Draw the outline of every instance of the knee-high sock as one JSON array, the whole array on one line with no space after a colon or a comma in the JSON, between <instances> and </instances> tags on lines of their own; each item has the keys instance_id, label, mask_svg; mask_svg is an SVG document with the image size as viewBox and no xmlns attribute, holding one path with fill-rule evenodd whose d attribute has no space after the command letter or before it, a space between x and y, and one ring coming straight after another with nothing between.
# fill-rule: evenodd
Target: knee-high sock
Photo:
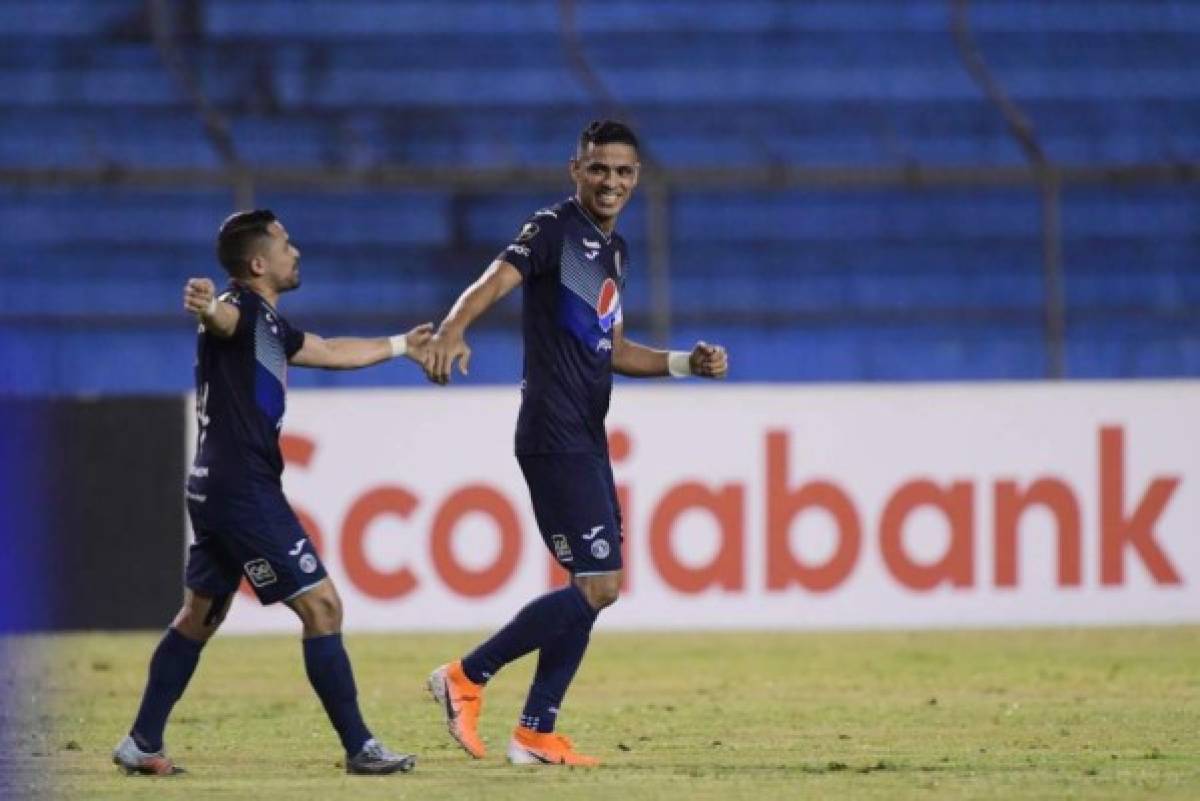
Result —
<instances>
[{"instance_id":1,"label":"knee-high sock","mask_svg":"<svg viewBox=\"0 0 1200 801\"><path fill-rule=\"evenodd\" d=\"M157 752L163 748L163 733L172 708L184 692L194 672L205 643L187 638L173 628L168 628L155 650L149 665L148 678L139 710L130 734L142 751Z\"/></svg>"},{"instance_id":2,"label":"knee-high sock","mask_svg":"<svg viewBox=\"0 0 1200 801\"><path fill-rule=\"evenodd\" d=\"M578 587L570 585L564 588L550 592L530 602L505 626L462 660L464 673L472 681L483 684L508 663L559 638L564 631L582 627L590 628L597 614Z\"/></svg>"},{"instance_id":3,"label":"knee-high sock","mask_svg":"<svg viewBox=\"0 0 1200 801\"><path fill-rule=\"evenodd\" d=\"M520 725L541 732L552 732L565 694L581 663L589 642L592 625L590 620L586 625L580 625L563 632L558 638L545 644L540 651L536 670L520 721Z\"/></svg>"},{"instance_id":4,"label":"knee-high sock","mask_svg":"<svg viewBox=\"0 0 1200 801\"><path fill-rule=\"evenodd\" d=\"M340 739L347 754L353 756L358 754L371 735L364 722L357 701L357 690L350 662L340 634L332 634L303 640L304 661L307 675Z\"/></svg>"}]
</instances>

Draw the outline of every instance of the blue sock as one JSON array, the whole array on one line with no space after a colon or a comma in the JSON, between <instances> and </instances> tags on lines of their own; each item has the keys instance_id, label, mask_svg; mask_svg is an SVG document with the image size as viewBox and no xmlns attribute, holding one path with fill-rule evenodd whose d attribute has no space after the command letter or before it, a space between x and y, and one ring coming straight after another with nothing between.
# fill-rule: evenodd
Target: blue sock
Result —
<instances>
[{"instance_id":1,"label":"blue sock","mask_svg":"<svg viewBox=\"0 0 1200 801\"><path fill-rule=\"evenodd\" d=\"M557 639L566 631L585 626L589 629L597 614L577 587L570 584L564 588L550 592L530 602L504 627L462 660L464 674L476 684L484 684L505 665Z\"/></svg>"},{"instance_id":2,"label":"blue sock","mask_svg":"<svg viewBox=\"0 0 1200 801\"><path fill-rule=\"evenodd\" d=\"M371 735L364 722L357 701L357 690L349 658L343 645L341 634L332 634L303 640L304 661L307 675L339 737L347 754L353 756L358 754Z\"/></svg>"},{"instance_id":3,"label":"blue sock","mask_svg":"<svg viewBox=\"0 0 1200 801\"><path fill-rule=\"evenodd\" d=\"M564 632L556 639L541 647L535 674L520 721L521 726L545 733L554 731L557 716L565 694L582 660L589 642L592 625L590 620L585 626L576 626Z\"/></svg>"},{"instance_id":4,"label":"blue sock","mask_svg":"<svg viewBox=\"0 0 1200 801\"><path fill-rule=\"evenodd\" d=\"M149 665L149 675L139 710L130 734L141 750L149 752L157 752L163 748L163 735L168 717L173 707L185 690L195 670L204 642L189 639L173 628L168 628L154 652Z\"/></svg>"}]
</instances>

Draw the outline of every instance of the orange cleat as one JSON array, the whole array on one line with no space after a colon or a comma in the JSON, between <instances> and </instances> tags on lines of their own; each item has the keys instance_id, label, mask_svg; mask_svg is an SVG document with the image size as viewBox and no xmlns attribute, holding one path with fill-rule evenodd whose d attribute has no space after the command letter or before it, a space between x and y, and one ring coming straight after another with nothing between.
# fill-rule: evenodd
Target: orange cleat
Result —
<instances>
[{"instance_id":1,"label":"orange cleat","mask_svg":"<svg viewBox=\"0 0 1200 801\"><path fill-rule=\"evenodd\" d=\"M482 707L483 685L475 684L463 673L461 660L439 666L427 679L427 688L433 698L444 710L449 733L470 756L481 760L485 755L486 749L478 734L478 722Z\"/></svg>"},{"instance_id":2,"label":"orange cleat","mask_svg":"<svg viewBox=\"0 0 1200 801\"><path fill-rule=\"evenodd\" d=\"M507 749L507 756L510 763L517 765L531 765L529 764L593 767L599 766L599 759L577 753L571 741L567 736L554 733L541 733L518 725L514 730Z\"/></svg>"}]
</instances>

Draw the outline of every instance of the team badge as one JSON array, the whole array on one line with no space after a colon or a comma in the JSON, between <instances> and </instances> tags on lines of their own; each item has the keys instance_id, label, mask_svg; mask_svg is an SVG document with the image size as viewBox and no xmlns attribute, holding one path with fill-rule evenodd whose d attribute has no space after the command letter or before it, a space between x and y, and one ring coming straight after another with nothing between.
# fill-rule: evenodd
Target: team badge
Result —
<instances>
[{"instance_id":1,"label":"team badge","mask_svg":"<svg viewBox=\"0 0 1200 801\"><path fill-rule=\"evenodd\" d=\"M561 562L569 562L573 561L573 557L567 537L563 535L552 535L552 541L556 558Z\"/></svg>"},{"instance_id":2,"label":"team badge","mask_svg":"<svg viewBox=\"0 0 1200 801\"><path fill-rule=\"evenodd\" d=\"M277 577L267 559L261 558L249 561L244 564L244 571L247 577L254 586L260 588L267 586L276 582Z\"/></svg>"},{"instance_id":3,"label":"team badge","mask_svg":"<svg viewBox=\"0 0 1200 801\"><path fill-rule=\"evenodd\" d=\"M602 539L597 539L592 542L590 549L593 556L597 559L603 560L609 556L611 552L611 548L608 542Z\"/></svg>"},{"instance_id":4,"label":"team badge","mask_svg":"<svg viewBox=\"0 0 1200 801\"><path fill-rule=\"evenodd\" d=\"M301 571L307 574L310 574L316 571L318 564L317 558L311 554L304 554L299 560L299 567Z\"/></svg>"},{"instance_id":5,"label":"team badge","mask_svg":"<svg viewBox=\"0 0 1200 801\"><path fill-rule=\"evenodd\" d=\"M533 239L539 232L539 226L533 222L526 222L522 228L517 238L516 243L522 243L527 242Z\"/></svg>"}]
</instances>

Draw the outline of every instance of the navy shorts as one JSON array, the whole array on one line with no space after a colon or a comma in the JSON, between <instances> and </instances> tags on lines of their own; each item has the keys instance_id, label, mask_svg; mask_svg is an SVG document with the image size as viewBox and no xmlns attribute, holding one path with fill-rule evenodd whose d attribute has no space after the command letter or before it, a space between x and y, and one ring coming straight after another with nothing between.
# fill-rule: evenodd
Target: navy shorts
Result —
<instances>
[{"instance_id":1,"label":"navy shorts","mask_svg":"<svg viewBox=\"0 0 1200 801\"><path fill-rule=\"evenodd\" d=\"M290 599L315 585L327 576L326 570L296 516L280 492L278 497L258 501L254 515L241 512L235 515L213 514L215 500L210 496L202 505L189 499L188 510L193 526L194 540L189 549L186 572L186 586L197 593L212 597L233 594L244 575L261 603L267 605Z\"/></svg>"},{"instance_id":2,"label":"navy shorts","mask_svg":"<svg viewBox=\"0 0 1200 801\"><path fill-rule=\"evenodd\" d=\"M527 483L537 524L544 542L559 564L573 575L610 573L622 569L621 544L623 540L621 514L610 463L605 455L582 453L519 455L518 460Z\"/></svg>"}]
</instances>

